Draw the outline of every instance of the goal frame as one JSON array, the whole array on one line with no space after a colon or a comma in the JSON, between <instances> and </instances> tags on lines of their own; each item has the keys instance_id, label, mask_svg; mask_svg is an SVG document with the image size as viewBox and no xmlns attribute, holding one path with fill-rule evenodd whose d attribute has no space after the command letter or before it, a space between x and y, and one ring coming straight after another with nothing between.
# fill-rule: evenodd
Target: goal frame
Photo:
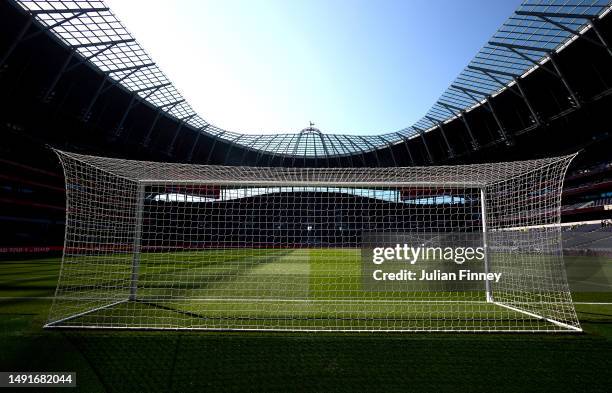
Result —
<instances>
[{"instance_id":1,"label":"goal frame","mask_svg":"<svg viewBox=\"0 0 612 393\"><path fill-rule=\"evenodd\" d=\"M400 182L352 181L347 182L339 181L309 181L305 182L254 180L256 181L232 181L225 179L212 179L200 180L192 179L158 180L146 177L141 179L127 179L135 182L137 196L134 221L133 246L131 261L131 269L129 291L127 298L58 319L50 320L43 326L47 328L108 328L150 330L168 329L173 330L251 330L313 332L327 331L340 332L370 332L374 331L405 332L480 332L478 330L432 329L405 330L339 329L306 329L302 328L294 329L279 329L271 328L259 329L239 328L235 329L203 327L169 327L123 326L119 327L107 326L67 326L65 322L125 303L138 300L138 291L139 273L142 250L141 245L143 225L143 216L146 193L146 186L163 186L169 184L185 186L211 185L223 187L324 187L328 188L337 187L362 188L391 187L397 188L408 187L461 187L479 190L480 198L480 212L484 253L484 273L490 273L488 242L487 238L490 230L488 226L487 195L487 188L490 184L479 182L451 182L421 181ZM569 324L526 310L496 301L490 280L486 280L484 292L486 302L538 319L549 322L562 329L538 329L530 330L486 329L481 332L564 332L571 333L582 332L580 325ZM69 159L80 160L88 156L82 156L55 150L63 164L66 177L68 179L67 168L63 161ZM558 158L566 161L564 172L575 155ZM53 303L59 298L61 278L61 274ZM65 240L65 250L68 246L69 240L66 233ZM67 210L69 202L67 199Z\"/></svg>"}]
</instances>

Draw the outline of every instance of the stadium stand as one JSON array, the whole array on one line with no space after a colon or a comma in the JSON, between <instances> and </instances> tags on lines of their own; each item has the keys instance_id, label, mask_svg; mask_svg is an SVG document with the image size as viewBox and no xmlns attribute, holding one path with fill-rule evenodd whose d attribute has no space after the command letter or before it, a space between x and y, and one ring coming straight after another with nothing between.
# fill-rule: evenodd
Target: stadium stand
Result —
<instances>
[{"instance_id":1,"label":"stadium stand","mask_svg":"<svg viewBox=\"0 0 612 393\"><path fill-rule=\"evenodd\" d=\"M563 196L564 204L562 212L565 221L580 221L599 218L604 219L612 217L612 162L605 161L588 167L577 169L567 175Z\"/></svg>"},{"instance_id":2,"label":"stadium stand","mask_svg":"<svg viewBox=\"0 0 612 393\"><path fill-rule=\"evenodd\" d=\"M563 247L564 252L568 255L601 255L612 256L612 220L604 220L593 222L592 221L586 222L574 223L564 226L562 231Z\"/></svg>"}]
</instances>

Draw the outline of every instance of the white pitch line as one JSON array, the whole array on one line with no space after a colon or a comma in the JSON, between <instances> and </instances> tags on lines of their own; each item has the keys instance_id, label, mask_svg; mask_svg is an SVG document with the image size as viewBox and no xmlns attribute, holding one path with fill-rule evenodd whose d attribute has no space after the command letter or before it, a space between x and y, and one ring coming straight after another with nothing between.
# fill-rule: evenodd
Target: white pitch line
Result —
<instances>
[{"instance_id":1,"label":"white pitch line","mask_svg":"<svg viewBox=\"0 0 612 393\"><path fill-rule=\"evenodd\" d=\"M579 332L583 331L581 327L567 324L550 318L545 317L541 315L517 308L512 306L497 302L492 303L497 305L532 317L545 320L558 326L563 328L568 329Z\"/></svg>"},{"instance_id":2,"label":"white pitch line","mask_svg":"<svg viewBox=\"0 0 612 393\"><path fill-rule=\"evenodd\" d=\"M364 303L454 303L477 304L487 304L487 301L451 300L385 300L335 299L279 299L265 298L261 299L247 298L165 298L157 299L153 298L144 300L166 301L170 302L181 301L193 301L204 302L208 301L212 302L217 301L257 302L324 302L334 302L338 303L342 302L349 303L359 302ZM53 300L54 296L40 297L11 297L13 296L4 297L0 296L0 302L4 299L29 300ZM90 300L94 301L107 300L113 299L95 298L58 298L58 300L67 300L78 301ZM574 305L612 305L612 302L573 302ZM552 302L533 302L539 304L559 304Z\"/></svg>"}]
</instances>

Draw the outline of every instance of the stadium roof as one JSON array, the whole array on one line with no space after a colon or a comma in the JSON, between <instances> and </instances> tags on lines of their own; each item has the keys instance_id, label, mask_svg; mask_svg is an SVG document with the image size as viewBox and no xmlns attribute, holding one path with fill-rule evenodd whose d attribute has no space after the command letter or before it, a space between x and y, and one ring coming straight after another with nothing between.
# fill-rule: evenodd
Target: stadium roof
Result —
<instances>
[{"instance_id":1,"label":"stadium roof","mask_svg":"<svg viewBox=\"0 0 612 393\"><path fill-rule=\"evenodd\" d=\"M399 143L429 131L475 107L486 103L489 97L520 81L520 78L551 59L551 54L560 51L586 29L594 28L591 21L611 11L612 0L526 0L501 26L420 120L403 129L378 135L363 136L325 133L311 126L297 133L265 134L259 135L238 133L221 129L209 123L194 111L178 90L103 1L71 0L17 0L18 4L33 16L33 20L71 49L74 56L98 69L113 83L130 91L135 99L146 101L158 109L159 113L165 114L198 131L240 146L277 155L312 157L333 157L366 152Z\"/></svg>"}]
</instances>

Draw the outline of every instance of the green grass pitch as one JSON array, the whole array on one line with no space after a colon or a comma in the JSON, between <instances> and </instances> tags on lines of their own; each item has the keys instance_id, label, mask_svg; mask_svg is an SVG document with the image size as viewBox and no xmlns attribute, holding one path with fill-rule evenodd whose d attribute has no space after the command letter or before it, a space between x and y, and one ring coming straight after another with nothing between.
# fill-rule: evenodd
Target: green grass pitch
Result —
<instances>
[{"instance_id":1,"label":"green grass pitch","mask_svg":"<svg viewBox=\"0 0 612 393\"><path fill-rule=\"evenodd\" d=\"M545 320L485 301L484 283L476 282L468 289L456 290L466 282L394 282L384 287L364 288L362 266L360 249L340 248L313 248L309 249L233 249L184 252L144 253L139 256L138 290L135 299L128 301L133 257L128 254L71 257L66 262L61 294L51 313L51 326L70 327L212 329L352 331L472 331L561 330L565 329ZM445 267L442 262L433 266L429 260L428 270Z\"/></svg>"},{"instance_id":2,"label":"green grass pitch","mask_svg":"<svg viewBox=\"0 0 612 393\"><path fill-rule=\"evenodd\" d=\"M610 293L573 293L584 334L512 334L304 333L173 331L43 330L57 281L59 259L0 261L0 371L77 371L78 391L94 392L101 391L355 391L371 390L406 391L612 391L612 375L609 371L612 349L612 309ZM318 268L315 256L307 266L294 257L290 270L284 265L284 272L294 280L293 286L283 286L295 296L300 290L318 298L327 296L325 277L313 280ZM278 273L275 263L263 263L246 271L225 272L224 277L234 277L215 286L195 289L198 295L206 296L206 291L226 290L239 283L244 274L268 277ZM153 283L164 267L144 261L142 275ZM350 290L357 283L349 278L339 290ZM150 289L149 296L158 295L165 288ZM175 272L179 280L187 271Z\"/></svg>"}]
</instances>

